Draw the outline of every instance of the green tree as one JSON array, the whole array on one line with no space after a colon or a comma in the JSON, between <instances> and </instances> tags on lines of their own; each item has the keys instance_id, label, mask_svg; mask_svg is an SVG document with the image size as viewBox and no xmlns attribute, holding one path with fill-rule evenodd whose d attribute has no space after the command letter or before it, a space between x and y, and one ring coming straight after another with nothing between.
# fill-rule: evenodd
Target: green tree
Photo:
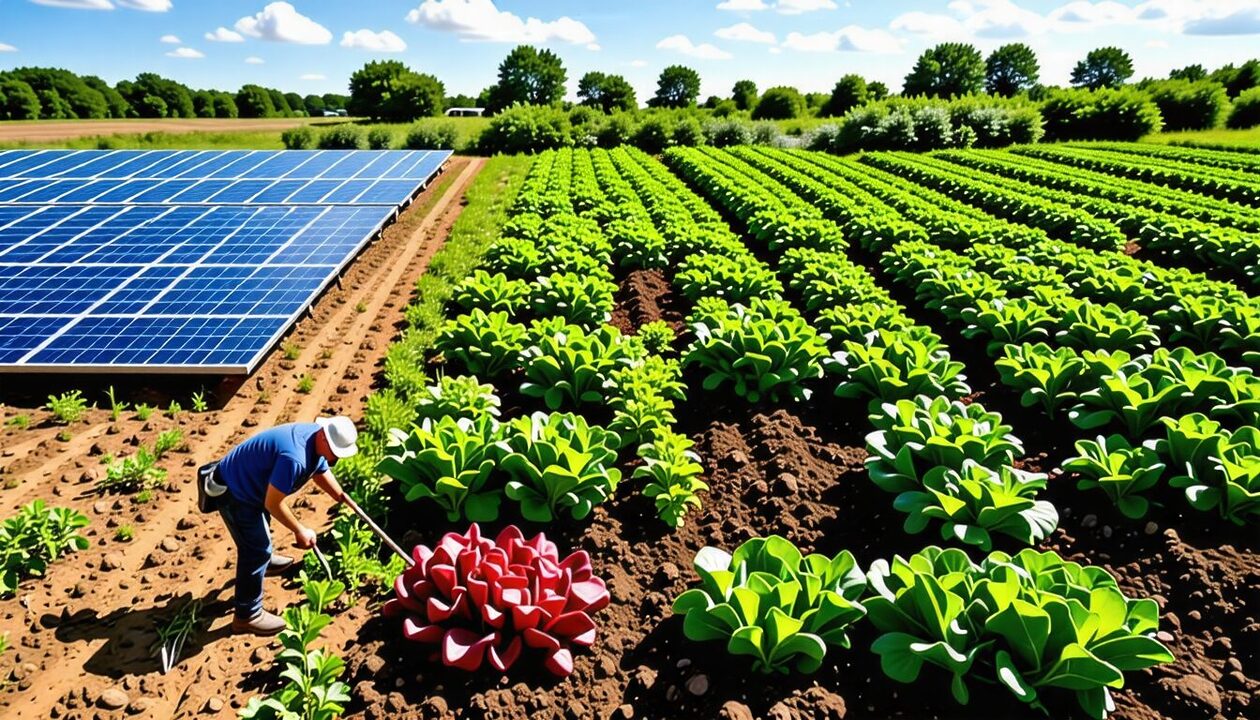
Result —
<instances>
[{"instance_id":1,"label":"green tree","mask_svg":"<svg viewBox=\"0 0 1260 720\"><path fill-rule=\"evenodd\" d=\"M461 93L444 98L443 105L443 110L458 107L464 108L479 107L478 102L478 98Z\"/></svg>"},{"instance_id":2,"label":"green tree","mask_svg":"<svg viewBox=\"0 0 1260 720\"><path fill-rule=\"evenodd\" d=\"M56 89L44 87L35 90L41 107L40 119L69 119L74 117L72 109L69 104L61 96Z\"/></svg>"},{"instance_id":3,"label":"green tree","mask_svg":"<svg viewBox=\"0 0 1260 720\"><path fill-rule=\"evenodd\" d=\"M588 72L580 79L577 93L582 105L601 109L605 113L611 113L617 110L631 111L637 109L638 105L634 89L624 77L619 75L609 75L599 72Z\"/></svg>"},{"instance_id":4,"label":"green tree","mask_svg":"<svg viewBox=\"0 0 1260 720\"><path fill-rule=\"evenodd\" d=\"M214 93L211 91L199 90L193 92L193 101L196 114L199 118L214 118Z\"/></svg>"},{"instance_id":5,"label":"green tree","mask_svg":"<svg viewBox=\"0 0 1260 720\"><path fill-rule=\"evenodd\" d=\"M1170 71L1169 75L1169 79L1178 80L1185 80L1193 82L1201 80L1207 79L1208 74L1205 68L1200 64L1193 64L1188 66Z\"/></svg>"},{"instance_id":6,"label":"green tree","mask_svg":"<svg viewBox=\"0 0 1260 720\"><path fill-rule=\"evenodd\" d=\"M765 120L794 119L804 114L806 107L805 99L796 88L785 86L776 86L766 90L759 100L752 114L753 120Z\"/></svg>"},{"instance_id":7,"label":"green tree","mask_svg":"<svg viewBox=\"0 0 1260 720\"><path fill-rule=\"evenodd\" d=\"M1228 95L1232 98L1240 95L1248 90L1260 86L1260 60L1252 59L1242 64L1224 84Z\"/></svg>"},{"instance_id":8,"label":"green tree","mask_svg":"<svg viewBox=\"0 0 1260 720\"><path fill-rule=\"evenodd\" d=\"M400 61L371 61L350 76L351 95L347 107L351 115L400 122L440 113L445 94L444 86L434 76L416 73Z\"/></svg>"},{"instance_id":9,"label":"green tree","mask_svg":"<svg viewBox=\"0 0 1260 720\"><path fill-rule=\"evenodd\" d=\"M490 88L485 106L493 115L516 103L530 105L552 105L558 103L564 96L567 75L560 57L548 49L540 50L528 45L522 45L513 49L498 66L498 82Z\"/></svg>"},{"instance_id":10,"label":"green tree","mask_svg":"<svg viewBox=\"0 0 1260 720\"><path fill-rule=\"evenodd\" d=\"M271 98L272 104L276 115L280 117L293 117L293 112L289 105L284 93L277 89L271 88L267 88L268 92Z\"/></svg>"},{"instance_id":11,"label":"green tree","mask_svg":"<svg viewBox=\"0 0 1260 720\"><path fill-rule=\"evenodd\" d=\"M303 100L303 106L308 116L313 117L318 117L322 116L326 105L321 95L309 94Z\"/></svg>"},{"instance_id":12,"label":"green tree","mask_svg":"<svg viewBox=\"0 0 1260 720\"><path fill-rule=\"evenodd\" d=\"M870 101L877 101L882 100L888 97L890 93L888 86L884 82L874 81L867 84L867 88Z\"/></svg>"},{"instance_id":13,"label":"green tree","mask_svg":"<svg viewBox=\"0 0 1260 720\"><path fill-rule=\"evenodd\" d=\"M162 99L165 106L165 116L191 118L197 116L191 92L186 86L153 73L141 73L132 81L121 81L116 87L140 117L154 117L144 112L152 112L153 104L148 102L148 110L141 110L140 106L148 94Z\"/></svg>"},{"instance_id":14,"label":"green tree","mask_svg":"<svg viewBox=\"0 0 1260 720\"><path fill-rule=\"evenodd\" d=\"M255 84L246 84L240 89L235 97L235 103L238 109L239 117L248 118L261 118L274 117L276 112L272 102L271 95L267 89Z\"/></svg>"},{"instance_id":15,"label":"green tree","mask_svg":"<svg viewBox=\"0 0 1260 720\"><path fill-rule=\"evenodd\" d=\"M992 94L1009 97L1032 88L1039 82L1039 64L1036 54L1028 45L1021 43L1014 43L1001 46L992 52L986 60L985 89Z\"/></svg>"},{"instance_id":16,"label":"green tree","mask_svg":"<svg viewBox=\"0 0 1260 720\"><path fill-rule=\"evenodd\" d=\"M836 83L829 98L819 111L819 117L842 117L852 109L866 104L870 99L868 86L864 78L855 74L847 74Z\"/></svg>"},{"instance_id":17,"label":"green tree","mask_svg":"<svg viewBox=\"0 0 1260 720\"><path fill-rule=\"evenodd\" d=\"M169 112L169 108L167 104L161 97L154 95L144 95L135 106L141 117L152 118L160 118L167 117Z\"/></svg>"},{"instance_id":18,"label":"green tree","mask_svg":"<svg viewBox=\"0 0 1260 720\"><path fill-rule=\"evenodd\" d=\"M232 95L227 92L215 92L214 101L214 117L219 118L237 118L240 112Z\"/></svg>"},{"instance_id":19,"label":"green tree","mask_svg":"<svg viewBox=\"0 0 1260 720\"><path fill-rule=\"evenodd\" d=\"M99 77L91 75L82 76L83 82L89 87L101 94L107 105L109 118L127 118L131 111L130 105L120 93Z\"/></svg>"},{"instance_id":20,"label":"green tree","mask_svg":"<svg viewBox=\"0 0 1260 720\"><path fill-rule=\"evenodd\" d=\"M303 99L298 93L289 92L284 94L286 103L292 112L296 115L305 114L305 105Z\"/></svg>"},{"instance_id":21,"label":"green tree","mask_svg":"<svg viewBox=\"0 0 1260 720\"><path fill-rule=\"evenodd\" d=\"M321 96L326 108L333 110L345 109L349 102L349 96L332 93L326 93Z\"/></svg>"},{"instance_id":22,"label":"green tree","mask_svg":"<svg viewBox=\"0 0 1260 720\"><path fill-rule=\"evenodd\" d=\"M982 88L985 78L985 62L979 51L973 45L962 43L943 43L924 51L904 81L904 94L908 96L924 95L928 96L951 97L979 92Z\"/></svg>"},{"instance_id":23,"label":"green tree","mask_svg":"<svg viewBox=\"0 0 1260 720\"><path fill-rule=\"evenodd\" d=\"M34 120L39 118L41 113L41 106L39 98L33 88L26 82L12 78L0 77L0 119L13 120Z\"/></svg>"},{"instance_id":24,"label":"green tree","mask_svg":"<svg viewBox=\"0 0 1260 720\"><path fill-rule=\"evenodd\" d=\"M85 83L83 79L73 73L59 68L21 67L4 73L9 77L26 82L40 95L49 99L49 103L56 106L58 117L71 118L105 118L109 116L109 107L103 95ZM51 112L50 107L46 104L44 112Z\"/></svg>"},{"instance_id":25,"label":"green tree","mask_svg":"<svg viewBox=\"0 0 1260 720\"><path fill-rule=\"evenodd\" d=\"M1134 74L1132 59L1125 51L1117 47L1109 46L1092 50L1073 69L1071 77L1072 84L1090 89L1109 88L1118 88Z\"/></svg>"},{"instance_id":26,"label":"green tree","mask_svg":"<svg viewBox=\"0 0 1260 720\"><path fill-rule=\"evenodd\" d=\"M696 70L680 65L672 65L663 70L658 79L658 85L656 93L648 104L653 107L679 108L694 105L700 90L700 78Z\"/></svg>"},{"instance_id":27,"label":"green tree","mask_svg":"<svg viewBox=\"0 0 1260 720\"><path fill-rule=\"evenodd\" d=\"M750 111L754 108L758 101L759 95L757 85L752 80L739 80L734 85L732 91L732 98L738 110Z\"/></svg>"}]
</instances>

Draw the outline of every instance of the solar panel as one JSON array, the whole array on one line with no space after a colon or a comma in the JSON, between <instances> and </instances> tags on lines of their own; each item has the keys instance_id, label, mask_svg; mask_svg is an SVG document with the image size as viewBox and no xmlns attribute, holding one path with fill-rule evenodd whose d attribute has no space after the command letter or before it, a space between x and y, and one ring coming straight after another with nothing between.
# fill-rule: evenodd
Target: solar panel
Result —
<instances>
[{"instance_id":1,"label":"solar panel","mask_svg":"<svg viewBox=\"0 0 1260 720\"><path fill-rule=\"evenodd\" d=\"M247 373L353 257L442 166L450 153L421 151L105 151L19 150L0 152L0 371Z\"/></svg>"}]
</instances>

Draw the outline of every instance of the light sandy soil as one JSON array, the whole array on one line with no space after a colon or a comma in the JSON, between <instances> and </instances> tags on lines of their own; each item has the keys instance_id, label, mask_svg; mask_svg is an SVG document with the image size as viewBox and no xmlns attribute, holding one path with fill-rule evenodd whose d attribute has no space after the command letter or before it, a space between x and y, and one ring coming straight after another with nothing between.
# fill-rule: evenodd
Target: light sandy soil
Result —
<instances>
[{"instance_id":1,"label":"light sandy soil","mask_svg":"<svg viewBox=\"0 0 1260 720\"><path fill-rule=\"evenodd\" d=\"M335 123L345 119L333 118L270 118L266 119L148 119L126 120L82 120L26 122L0 122L0 142L38 142L120 134L138 134L152 132L183 133L192 132L220 132L281 130L304 124Z\"/></svg>"}]
</instances>

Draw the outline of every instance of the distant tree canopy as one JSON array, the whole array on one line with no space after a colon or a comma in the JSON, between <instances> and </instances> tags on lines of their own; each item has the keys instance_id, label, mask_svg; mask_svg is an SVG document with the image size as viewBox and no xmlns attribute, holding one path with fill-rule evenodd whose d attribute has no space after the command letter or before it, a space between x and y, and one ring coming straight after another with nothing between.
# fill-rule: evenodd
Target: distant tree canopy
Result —
<instances>
[{"instance_id":1,"label":"distant tree canopy","mask_svg":"<svg viewBox=\"0 0 1260 720\"><path fill-rule=\"evenodd\" d=\"M1005 97L1010 97L1021 92L1029 90L1038 84L1040 67L1036 54L1028 45L1021 43L1011 43L995 49L986 60L985 81L985 88L987 92Z\"/></svg>"},{"instance_id":2,"label":"distant tree canopy","mask_svg":"<svg viewBox=\"0 0 1260 720\"><path fill-rule=\"evenodd\" d=\"M1193 64L1188 66L1170 71L1169 75L1169 79L1178 80L1185 80L1193 82L1203 80L1208 78L1208 73L1204 66L1197 64Z\"/></svg>"},{"instance_id":3,"label":"distant tree canopy","mask_svg":"<svg viewBox=\"0 0 1260 720\"><path fill-rule=\"evenodd\" d=\"M601 72L588 72L580 79L577 93L582 105L598 108L607 114L617 110L630 111L637 109L638 105L634 89L623 76L605 74Z\"/></svg>"},{"instance_id":4,"label":"distant tree canopy","mask_svg":"<svg viewBox=\"0 0 1260 720\"><path fill-rule=\"evenodd\" d=\"M751 111L758 101L759 95L757 86L752 80L739 80L734 85L732 91L732 98L738 110Z\"/></svg>"},{"instance_id":5,"label":"distant tree canopy","mask_svg":"<svg viewBox=\"0 0 1260 720\"><path fill-rule=\"evenodd\" d=\"M904 95L909 96L924 95L928 96L951 97L980 92L984 86L986 66L983 57L974 46L963 43L942 43L925 51L918 59L913 69L906 77L904 83Z\"/></svg>"},{"instance_id":6,"label":"distant tree canopy","mask_svg":"<svg viewBox=\"0 0 1260 720\"><path fill-rule=\"evenodd\" d=\"M1072 84L1090 89L1111 88L1118 88L1134 74L1132 59L1122 48L1110 46L1092 50L1073 69L1071 77Z\"/></svg>"},{"instance_id":7,"label":"distant tree canopy","mask_svg":"<svg viewBox=\"0 0 1260 720\"><path fill-rule=\"evenodd\" d=\"M700 77L694 69L679 65L672 65L663 70L658 79L658 86L655 94L648 104L653 107L678 108L694 105L699 94L700 88Z\"/></svg>"},{"instance_id":8,"label":"distant tree canopy","mask_svg":"<svg viewBox=\"0 0 1260 720\"><path fill-rule=\"evenodd\" d=\"M867 90L871 101L877 101L882 100L888 97L890 93L888 86L884 82L874 81L867 84Z\"/></svg>"},{"instance_id":9,"label":"distant tree canopy","mask_svg":"<svg viewBox=\"0 0 1260 720\"><path fill-rule=\"evenodd\" d=\"M32 87L28 83L10 78L0 78L0 119L11 120L33 120L40 118L41 106L39 98Z\"/></svg>"},{"instance_id":10,"label":"distant tree canopy","mask_svg":"<svg viewBox=\"0 0 1260 720\"><path fill-rule=\"evenodd\" d=\"M498 81L484 93L485 99L484 107L491 113L496 113L516 103L531 105L552 105L560 102L564 96L567 74L560 57L548 49L540 50L528 45L522 45L513 49L499 65Z\"/></svg>"},{"instance_id":11,"label":"distant tree canopy","mask_svg":"<svg viewBox=\"0 0 1260 720\"><path fill-rule=\"evenodd\" d=\"M853 108L866 104L871 99L868 85L864 78L855 74L849 74L844 76L836 83L830 96L823 106L819 109L819 115L823 117L842 117Z\"/></svg>"},{"instance_id":12,"label":"distant tree canopy","mask_svg":"<svg viewBox=\"0 0 1260 720\"><path fill-rule=\"evenodd\" d=\"M352 115L387 121L404 122L441 113L445 96L445 86L434 76L415 72L399 60L369 62L350 76L350 97L347 110Z\"/></svg>"},{"instance_id":13,"label":"distant tree canopy","mask_svg":"<svg viewBox=\"0 0 1260 720\"><path fill-rule=\"evenodd\" d=\"M263 118L276 116L276 109L273 104L271 95L267 89L255 84L245 84L238 92L235 97L235 103L238 108L239 116L245 118Z\"/></svg>"},{"instance_id":14,"label":"distant tree canopy","mask_svg":"<svg viewBox=\"0 0 1260 720\"><path fill-rule=\"evenodd\" d=\"M752 119L758 120L793 119L805 114L806 102L804 98L796 88L785 86L778 86L767 89L762 95L752 113Z\"/></svg>"}]
</instances>

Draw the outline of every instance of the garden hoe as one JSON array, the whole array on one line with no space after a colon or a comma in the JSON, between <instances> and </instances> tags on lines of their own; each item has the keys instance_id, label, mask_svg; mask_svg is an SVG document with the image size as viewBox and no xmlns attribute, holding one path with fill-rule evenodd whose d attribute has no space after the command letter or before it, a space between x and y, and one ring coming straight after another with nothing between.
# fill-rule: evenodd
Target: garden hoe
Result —
<instances>
[{"instance_id":1,"label":"garden hoe","mask_svg":"<svg viewBox=\"0 0 1260 720\"><path fill-rule=\"evenodd\" d=\"M378 524L364 512L352 498L346 495L344 501L359 518L368 525L371 530L394 552L402 558L408 567L414 566L414 561L409 554L404 552L401 547L380 528ZM316 544L312 548L325 573L326 577L333 577L328 561Z\"/></svg>"}]
</instances>

